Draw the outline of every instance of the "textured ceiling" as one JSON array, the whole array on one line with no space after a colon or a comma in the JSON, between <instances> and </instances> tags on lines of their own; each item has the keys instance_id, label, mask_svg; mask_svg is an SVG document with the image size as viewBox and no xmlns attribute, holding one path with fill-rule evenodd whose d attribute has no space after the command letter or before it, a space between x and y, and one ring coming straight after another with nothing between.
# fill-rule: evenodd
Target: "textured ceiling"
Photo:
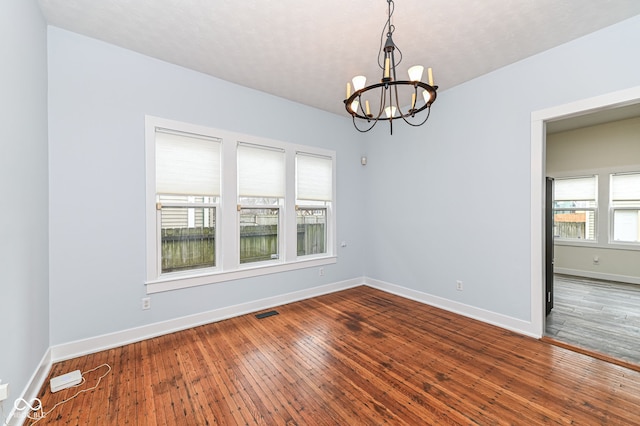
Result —
<instances>
[{"instance_id":1,"label":"textured ceiling","mask_svg":"<svg viewBox=\"0 0 640 426\"><path fill-rule=\"evenodd\" d=\"M88 36L229 81L338 114L346 114L343 102L346 84L354 75L365 74L369 83L379 80L377 57L381 32L386 19L387 4L384 0L103 0L38 0L49 24ZM435 81L442 91L483 74L633 16L640 14L639 0L397 0L393 22L395 26L394 41L405 57L398 71L404 73L409 66L419 64L433 68Z\"/></svg>"}]
</instances>

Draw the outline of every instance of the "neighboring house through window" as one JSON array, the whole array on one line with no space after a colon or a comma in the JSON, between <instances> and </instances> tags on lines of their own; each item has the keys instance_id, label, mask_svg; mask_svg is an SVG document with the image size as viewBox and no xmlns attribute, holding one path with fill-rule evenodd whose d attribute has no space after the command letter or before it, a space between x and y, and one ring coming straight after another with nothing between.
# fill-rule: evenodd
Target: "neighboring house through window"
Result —
<instances>
[{"instance_id":1,"label":"neighboring house through window","mask_svg":"<svg viewBox=\"0 0 640 426\"><path fill-rule=\"evenodd\" d=\"M554 218L554 236L559 239L572 240L595 241L597 236L596 222L597 202L597 189L598 185L597 176L587 176L559 179L555 179L553 208Z\"/></svg>"}]
</instances>

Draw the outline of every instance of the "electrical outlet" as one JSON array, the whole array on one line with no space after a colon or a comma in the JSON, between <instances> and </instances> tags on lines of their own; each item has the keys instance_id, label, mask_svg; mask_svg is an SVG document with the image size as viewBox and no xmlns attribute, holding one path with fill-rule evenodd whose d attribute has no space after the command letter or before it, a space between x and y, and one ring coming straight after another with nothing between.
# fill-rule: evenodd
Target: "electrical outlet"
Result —
<instances>
[{"instance_id":1,"label":"electrical outlet","mask_svg":"<svg viewBox=\"0 0 640 426\"><path fill-rule=\"evenodd\" d=\"M457 282L456 280L456 290L458 291L462 291L463 289L463 285L462 281L458 280Z\"/></svg>"},{"instance_id":2,"label":"electrical outlet","mask_svg":"<svg viewBox=\"0 0 640 426\"><path fill-rule=\"evenodd\" d=\"M324 276L324 268L320 267L322 268L319 268L318 272L319 274L319 276Z\"/></svg>"},{"instance_id":3,"label":"electrical outlet","mask_svg":"<svg viewBox=\"0 0 640 426\"><path fill-rule=\"evenodd\" d=\"M142 310L147 310L151 308L151 304L150 297L145 297L143 298L142 299Z\"/></svg>"}]
</instances>

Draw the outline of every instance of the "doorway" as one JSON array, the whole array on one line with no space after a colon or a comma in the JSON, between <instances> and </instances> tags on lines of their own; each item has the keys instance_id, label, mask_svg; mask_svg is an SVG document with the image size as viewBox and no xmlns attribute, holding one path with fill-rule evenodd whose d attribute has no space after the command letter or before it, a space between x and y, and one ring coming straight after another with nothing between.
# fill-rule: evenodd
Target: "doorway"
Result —
<instances>
[{"instance_id":1,"label":"doorway","mask_svg":"<svg viewBox=\"0 0 640 426\"><path fill-rule=\"evenodd\" d=\"M547 290L545 284L545 274L548 268L545 264L545 243L547 239L544 233L545 226L546 170L546 138L548 126L583 127L594 124L602 123L640 115L640 87L636 87L539 111L532 112L531 133L531 269L531 324L533 334L543 338L545 330Z\"/></svg>"},{"instance_id":2,"label":"doorway","mask_svg":"<svg viewBox=\"0 0 640 426\"><path fill-rule=\"evenodd\" d=\"M640 130L640 113L634 105L613 110L602 119L602 113L587 115L573 126L561 121L547 126L545 168L547 174L545 212L545 227L547 307L545 321L545 337L586 350L640 365L640 356L636 353L640 344L640 290L640 255L634 242L638 241L638 210L633 210L629 222L617 221L614 229L611 205L612 196L622 197L626 206L636 206L636 189L640 183L640 146L637 142L637 135ZM551 291L556 280L557 302L554 309L548 302L556 302ZM620 180L631 183L621 188ZM622 233L626 227L630 227L631 233ZM611 116L614 120L600 123Z\"/></svg>"}]
</instances>

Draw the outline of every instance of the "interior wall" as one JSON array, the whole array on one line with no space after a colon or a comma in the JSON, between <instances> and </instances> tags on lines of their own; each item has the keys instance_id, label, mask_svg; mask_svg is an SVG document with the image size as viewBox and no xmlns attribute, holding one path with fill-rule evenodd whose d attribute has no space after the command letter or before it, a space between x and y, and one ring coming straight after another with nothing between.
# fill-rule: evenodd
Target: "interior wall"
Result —
<instances>
[{"instance_id":1,"label":"interior wall","mask_svg":"<svg viewBox=\"0 0 640 426\"><path fill-rule=\"evenodd\" d=\"M0 379L9 385L9 398L0 403L5 417L12 411L14 401L26 387L49 347L48 229L47 140L47 61L46 26L36 1L10 0L0 2L0 55L2 62L0 69L0 115L2 122L0 129L0 142L2 149L0 156L0 192L3 201L0 211L0 305L2 324L0 335Z\"/></svg>"},{"instance_id":2,"label":"interior wall","mask_svg":"<svg viewBox=\"0 0 640 426\"><path fill-rule=\"evenodd\" d=\"M549 177L563 177L597 173L599 182L599 205L604 205L605 213L608 200L609 174L615 172L640 171L640 117L546 135L547 136L546 172ZM559 272L582 276L640 284L640 249L626 249L622 244L612 245L607 242L608 216L600 214L598 218L599 240L593 244L581 244L555 243L555 270ZM598 263L594 262L594 257L598 257Z\"/></svg>"},{"instance_id":3,"label":"interior wall","mask_svg":"<svg viewBox=\"0 0 640 426\"><path fill-rule=\"evenodd\" d=\"M355 134L348 119L239 86L54 27L49 27L50 138L51 314L51 342L55 345L241 304L363 276L363 257L366 250L363 239L362 217L363 209L361 151L362 138ZM319 276L317 268L306 269L153 294L150 310L141 310L141 299L145 295L145 191L144 116L149 115L300 144L335 150L337 154L337 241L347 243L346 247L338 247L338 263L324 266L324 276Z\"/></svg>"},{"instance_id":4,"label":"interior wall","mask_svg":"<svg viewBox=\"0 0 640 426\"><path fill-rule=\"evenodd\" d=\"M368 225L377 232L368 234L367 275L380 280L467 306L531 322L534 309L531 289L540 283L532 283L530 219L533 211L542 209L543 205L531 205L532 191L531 172L531 115L534 111L640 85L640 75L635 71L640 65L635 46L640 39L640 16L631 19L534 56L440 93L427 124L417 129L397 124L391 137L385 129L370 135L367 195L370 203ZM456 291L456 280L463 281L463 291ZM540 333L533 324L531 333Z\"/></svg>"},{"instance_id":5,"label":"interior wall","mask_svg":"<svg viewBox=\"0 0 640 426\"><path fill-rule=\"evenodd\" d=\"M638 117L572 130L549 134L547 134L546 171L551 176L570 175L575 172L594 171L601 169L632 169L640 167L640 117Z\"/></svg>"}]
</instances>

